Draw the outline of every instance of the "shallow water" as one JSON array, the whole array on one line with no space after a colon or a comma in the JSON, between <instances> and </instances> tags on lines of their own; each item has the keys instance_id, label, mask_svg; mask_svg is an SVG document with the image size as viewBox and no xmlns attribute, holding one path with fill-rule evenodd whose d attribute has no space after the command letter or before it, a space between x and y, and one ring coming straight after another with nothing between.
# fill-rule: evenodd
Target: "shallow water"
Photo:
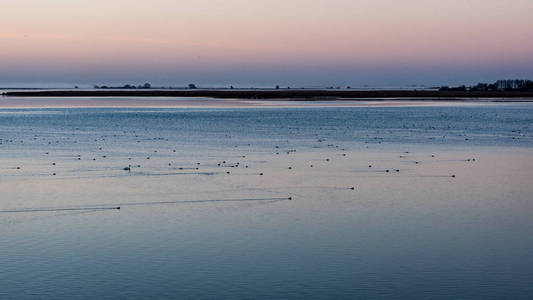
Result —
<instances>
[{"instance_id":1,"label":"shallow water","mask_svg":"<svg viewBox=\"0 0 533 300\"><path fill-rule=\"evenodd\" d=\"M533 208L531 179L533 167L533 104L446 105L440 106L273 108L66 108L0 109L0 297L5 298L382 298L431 298L528 299L533 297Z\"/></svg>"}]
</instances>

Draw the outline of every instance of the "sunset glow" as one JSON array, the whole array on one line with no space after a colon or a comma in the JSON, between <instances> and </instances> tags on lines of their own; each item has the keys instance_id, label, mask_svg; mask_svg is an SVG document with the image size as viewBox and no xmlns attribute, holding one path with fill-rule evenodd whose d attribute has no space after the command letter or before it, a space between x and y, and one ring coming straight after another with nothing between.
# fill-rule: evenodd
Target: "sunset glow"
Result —
<instances>
[{"instance_id":1,"label":"sunset glow","mask_svg":"<svg viewBox=\"0 0 533 300\"><path fill-rule=\"evenodd\" d=\"M273 83L277 81L299 84L330 84L330 80L356 84L408 84L422 78L426 84L480 79L495 79L508 76L533 76L533 19L530 14L533 9L533 2L526 0L501 1L493 0L450 1L420 0L393 1L339 0L334 1L318 0L237 0L231 1L195 0L121 1L85 0L78 1L56 0L45 1L23 0L3 5L0 21L0 83L31 81L92 83L107 80L113 81L150 79L167 84L185 81L190 78L208 83L224 83L234 81L248 83Z\"/></svg>"}]
</instances>

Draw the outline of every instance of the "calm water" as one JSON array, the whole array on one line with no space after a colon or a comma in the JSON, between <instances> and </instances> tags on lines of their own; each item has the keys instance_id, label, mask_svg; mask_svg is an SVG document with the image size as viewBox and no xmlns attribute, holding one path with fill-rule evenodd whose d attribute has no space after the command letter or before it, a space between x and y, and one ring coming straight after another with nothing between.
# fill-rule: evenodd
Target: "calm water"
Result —
<instances>
[{"instance_id":1,"label":"calm water","mask_svg":"<svg viewBox=\"0 0 533 300\"><path fill-rule=\"evenodd\" d=\"M318 298L426 298L533 299L533 104L486 104L419 107L207 108L70 108L0 109L0 298L70 298Z\"/></svg>"}]
</instances>

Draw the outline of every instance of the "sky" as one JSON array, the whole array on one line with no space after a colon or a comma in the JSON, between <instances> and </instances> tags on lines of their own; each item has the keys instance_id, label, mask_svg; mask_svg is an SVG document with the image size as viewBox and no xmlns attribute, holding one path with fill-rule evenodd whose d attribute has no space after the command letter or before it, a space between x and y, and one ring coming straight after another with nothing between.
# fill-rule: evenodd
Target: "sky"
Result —
<instances>
[{"instance_id":1,"label":"sky","mask_svg":"<svg viewBox=\"0 0 533 300\"><path fill-rule=\"evenodd\" d=\"M373 86L377 87L419 85L470 84L508 78L533 78L533 0L219 0L157 0L145 1L123 0L2 0L0 14L0 86L19 85L77 85L139 83L150 82L156 85L184 85L191 82L208 86L269 86L278 84L296 86Z\"/></svg>"}]
</instances>

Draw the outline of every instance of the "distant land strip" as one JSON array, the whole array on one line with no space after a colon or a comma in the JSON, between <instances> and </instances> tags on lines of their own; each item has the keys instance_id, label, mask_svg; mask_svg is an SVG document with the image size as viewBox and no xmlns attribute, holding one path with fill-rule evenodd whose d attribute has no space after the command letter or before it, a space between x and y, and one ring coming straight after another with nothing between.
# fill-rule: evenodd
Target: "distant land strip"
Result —
<instances>
[{"instance_id":1,"label":"distant land strip","mask_svg":"<svg viewBox=\"0 0 533 300\"><path fill-rule=\"evenodd\" d=\"M373 90L369 91L355 90L305 90L301 89L263 90L227 90L191 89L189 90L68 90L14 91L6 92L1 95L9 97L203 97L229 99L284 99L308 101L313 101L352 99L386 99L437 100L492 99L510 99L533 100L533 91L454 91L400 90Z\"/></svg>"}]
</instances>

